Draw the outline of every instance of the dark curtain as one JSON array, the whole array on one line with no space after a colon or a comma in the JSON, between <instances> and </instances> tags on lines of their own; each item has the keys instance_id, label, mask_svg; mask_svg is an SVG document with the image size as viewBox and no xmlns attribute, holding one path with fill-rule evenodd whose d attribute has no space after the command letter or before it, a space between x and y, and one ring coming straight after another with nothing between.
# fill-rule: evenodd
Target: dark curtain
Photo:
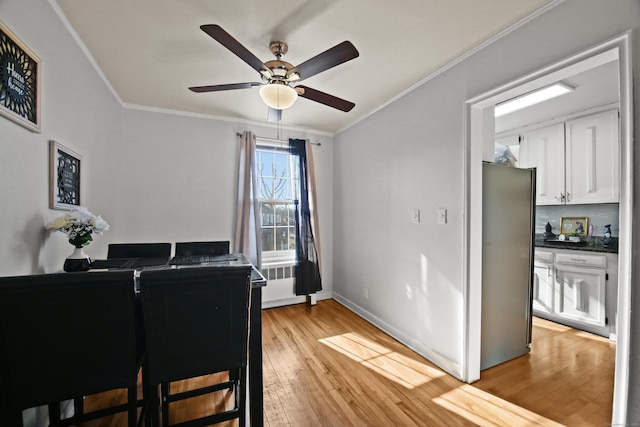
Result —
<instances>
[{"instance_id":1,"label":"dark curtain","mask_svg":"<svg viewBox=\"0 0 640 427\"><path fill-rule=\"evenodd\" d=\"M295 156L299 159L298 163L300 184L300 198L295 204L296 218L297 222L296 231L296 258L295 281L295 289L296 295L308 295L319 291L322 289L320 272L316 247L311 224L311 217L308 186L309 181L308 176L307 158L306 151L306 141L298 139L289 139L290 154Z\"/></svg>"}]
</instances>

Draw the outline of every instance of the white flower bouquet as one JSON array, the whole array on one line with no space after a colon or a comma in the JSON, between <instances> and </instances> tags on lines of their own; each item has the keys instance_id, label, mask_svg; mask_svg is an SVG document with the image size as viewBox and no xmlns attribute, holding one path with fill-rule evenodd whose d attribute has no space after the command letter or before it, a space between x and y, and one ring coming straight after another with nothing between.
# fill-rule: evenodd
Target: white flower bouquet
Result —
<instances>
[{"instance_id":1,"label":"white flower bouquet","mask_svg":"<svg viewBox=\"0 0 640 427\"><path fill-rule=\"evenodd\" d=\"M47 229L53 231L59 231L68 235L69 242L77 248L81 248L89 244L92 240L92 234L102 234L109 229L108 223L99 216L93 214L84 207L80 207L70 212L51 221L46 224Z\"/></svg>"}]
</instances>

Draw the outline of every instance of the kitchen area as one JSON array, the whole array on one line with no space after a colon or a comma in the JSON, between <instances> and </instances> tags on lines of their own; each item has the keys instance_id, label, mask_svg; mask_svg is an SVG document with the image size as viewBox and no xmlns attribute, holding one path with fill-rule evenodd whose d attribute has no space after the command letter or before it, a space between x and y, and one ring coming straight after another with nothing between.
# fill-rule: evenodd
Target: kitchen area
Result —
<instances>
[{"instance_id":1,"label":"kitchen area","mask_svg":"<svg viewBox=\"0 0 640 427\"><path fill-rule=\"evenodd\" d=\"M520 168L535 168L535 228L532 288L532 312L535 316L608 338L615 342L618 305L618 237L621 233L619 216L620 190L619 98L617 62L613 60L559 82L567 92L551 100L502 115L496 114L495 126L496 138L495 163Z\"/></svg>"}]
</instances>

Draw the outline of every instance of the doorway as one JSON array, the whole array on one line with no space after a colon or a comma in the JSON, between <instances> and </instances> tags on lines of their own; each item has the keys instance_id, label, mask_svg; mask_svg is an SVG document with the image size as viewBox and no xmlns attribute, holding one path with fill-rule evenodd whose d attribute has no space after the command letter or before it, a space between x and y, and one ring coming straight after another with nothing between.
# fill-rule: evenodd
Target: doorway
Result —
<instances>
[{"instance_id":1,"label":"doorway","mask_svg":"<svg viewBox=\"0 0 640 427\"><path fill-rule=\"evenodd\" d=\"M620 190L620 228L626 232L619 237L618 296L618 335L613 403L613 423L623 423L626 417L627 407L630 333L631 275L631 256L633 173L633 162L631 142L631 124L632 116L630 46L629 34L626 34L536 72L468 101L466 107L465 201L466 226L465 241L466 245L465 300L466 307L465 334L465 354L463 378L466 382L472 382L480 378L480 325L482 310L482 236L480 231L482 227L482 160L492 161L494 157L495 124L494 109L496 104L611 61L617 61L620 90L620 171L621 175Z\"/></svg>"}]
</instances>

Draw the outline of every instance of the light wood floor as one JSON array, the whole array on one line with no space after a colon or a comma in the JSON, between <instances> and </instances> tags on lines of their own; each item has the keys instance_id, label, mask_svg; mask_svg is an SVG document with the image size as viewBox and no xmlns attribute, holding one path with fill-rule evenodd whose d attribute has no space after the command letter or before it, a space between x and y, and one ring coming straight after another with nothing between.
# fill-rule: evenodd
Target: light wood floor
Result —
<instances>
[{"instance_id":1,"label":"light wood floor","mask_svg":"<svg viewBox=\"0 0 640 427\"><path fill-rule=\"evenodd\" d=\"M312 307L304 304L263 310L264 398L265 425L270 427L297 426L466 426L607 426L611 419L615 344L604 338L535 318L531 353L482 372L480 381L470 385L458 381L333 300L325 300ZM175 404L176 420L188 416L200 416L214 405L200 400L185 404ZM114 416L107 420L84 424L84 426L125 426L123 416ZM97 399L87 398L87 405L100 404L107 399L117 399L112 392ZM217 405L230 400L229 396L217 396ZM234 421L219 426L236 426Z\"/></svg>"}]
</instances>

